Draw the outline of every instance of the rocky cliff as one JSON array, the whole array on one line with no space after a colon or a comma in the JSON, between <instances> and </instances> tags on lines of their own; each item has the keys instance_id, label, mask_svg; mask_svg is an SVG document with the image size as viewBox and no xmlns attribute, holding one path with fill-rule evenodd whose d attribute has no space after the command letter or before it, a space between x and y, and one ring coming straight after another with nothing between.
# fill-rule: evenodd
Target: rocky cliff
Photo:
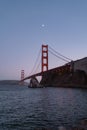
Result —
<instances>
[{"instance_id":1,"label":"rocky cliff","mask_svg":"<svg viewBox=\"0 0 87 130\"><path fill-rule=\"evenodd\" d=\"M43 75L41 82L42 85L46 86L50 86L63 87L81 87L82 86L87 87L87 76L85 72L80 70L78 70L72 73L50 73Z\"/></svg>"}]
</instances>

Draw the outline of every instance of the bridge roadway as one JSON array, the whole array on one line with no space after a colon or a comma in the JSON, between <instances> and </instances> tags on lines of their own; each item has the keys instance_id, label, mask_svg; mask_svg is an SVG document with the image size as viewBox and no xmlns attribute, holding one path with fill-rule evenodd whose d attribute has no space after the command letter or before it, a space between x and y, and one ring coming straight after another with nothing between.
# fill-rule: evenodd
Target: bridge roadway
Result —
<instances>
[{"instance_id":1,"label":"bridge roadway","mask_svg":"<svg viewBox=\"0 0 87 130\"><path fill-rule=\"evenodd\" d=\"M50 69L47 71L37 73L24 78L24 79L20 81L23 81L37 76L41 76L51 73L49 74L56 73L61 73L66 72L70 72L70 70L71 66L68 64L65 65L51 69Z\"/></svg>"}]
</instances>

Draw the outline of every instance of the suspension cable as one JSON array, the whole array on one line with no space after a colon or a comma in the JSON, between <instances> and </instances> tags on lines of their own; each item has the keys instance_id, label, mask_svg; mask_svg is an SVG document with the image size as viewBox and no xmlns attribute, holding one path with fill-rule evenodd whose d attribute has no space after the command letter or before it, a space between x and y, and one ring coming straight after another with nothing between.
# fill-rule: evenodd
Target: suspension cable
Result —
<instances>
[{"instance_id":1,"label":"suspension cable","mask_svg":"<svg viewBox=\"0 0 87 130\"><path fill-rule=\"evenodd\" d=\"M40 66L38 65L37 65L40 55L41 51L41 47L40 49L36 59L35 63L29 75L33 74L33 73L36 67L37 68L36 66Z\"/></svg>"},{"instance_id":2,"label":"suspension cable","mask_svg":"<svg viewBox=\"0 0 87 130\"><path fill-rule=\"evenodd\" d=\"M60 58L60 56L64 58L62 59L66 59L70 61L71 61L73 60L61 54L55 50L51 47L49 45L49 47L52 51L56 53L57 56L58 54Z\"/></svg>"},{"instance_id":3,"label":"suspension cable","mask_svg":"<svg viewBox=\"0 0 87 130\"><path fill-rule=\"evenodd\" d=\"M50 53L55 56L59 59L60 59L66 62L70 62L69 61L55 54L54 55L54 51L53 53L50 49L49 51Z\"/></svg>"},{"instance_id":4,"label":"suspension cable","mask_svg":"<svg viewBox=\"0 0 87 130\"><path fill-rule=\"evenodd\" d=\"M36 74L39 69L40 63L41 65L41 60L40 60L37 66L35 71L34 71Z\"/></svg>"}]
</instances>

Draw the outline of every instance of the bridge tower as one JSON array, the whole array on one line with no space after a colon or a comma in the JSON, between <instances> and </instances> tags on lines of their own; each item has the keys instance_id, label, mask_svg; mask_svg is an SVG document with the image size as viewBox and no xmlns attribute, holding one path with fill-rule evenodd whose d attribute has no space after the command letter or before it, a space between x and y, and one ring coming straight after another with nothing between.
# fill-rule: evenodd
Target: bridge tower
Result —
<instances>
[{"instance_id":1,"label":"bridge tower","mask_svg":"<svg viewBox=\"0 0 87 130\"><path fill-rule=\"evenodd\" d=\"M48 70L48 45L42 45L42 64L41 68L42 66L41 71L43 72Z\"/></svg>"},{"instance_id":2,"label":"bridge tower","mask_svg":"<svg viewBox=\"0 0 87 130\"><path fill-rule=\"evenodd\" d=\"M21 80L25 79L24 78L24 70L21 70ZM25 84L24 83L24 81L21 81L21 85Z\"/></svg>"}]
</instances>

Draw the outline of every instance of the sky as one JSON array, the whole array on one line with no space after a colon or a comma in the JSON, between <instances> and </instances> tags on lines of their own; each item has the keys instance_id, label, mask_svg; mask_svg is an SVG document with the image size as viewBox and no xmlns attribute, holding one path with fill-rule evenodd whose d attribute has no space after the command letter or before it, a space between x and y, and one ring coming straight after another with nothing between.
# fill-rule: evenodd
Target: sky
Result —
<instances>
[{"instance_id":1,"label":"sky","mask_svg":"<svg viewBox=\"0 0 87 130\"><path fill-rule=\"evenodd\" d=\"M46 44L62 54L67 57L68 57L73 60L76 60L87 56L87 0L0 0L0 80L12 79L16 79L20 80L21 72L22 68L25 72L25 76L29 75L33 67L38 54L42 44ZM49 54L49 68L51 68L59 66L64 64L65 63L61 60Z\"/></svg>"}]
</instances>

